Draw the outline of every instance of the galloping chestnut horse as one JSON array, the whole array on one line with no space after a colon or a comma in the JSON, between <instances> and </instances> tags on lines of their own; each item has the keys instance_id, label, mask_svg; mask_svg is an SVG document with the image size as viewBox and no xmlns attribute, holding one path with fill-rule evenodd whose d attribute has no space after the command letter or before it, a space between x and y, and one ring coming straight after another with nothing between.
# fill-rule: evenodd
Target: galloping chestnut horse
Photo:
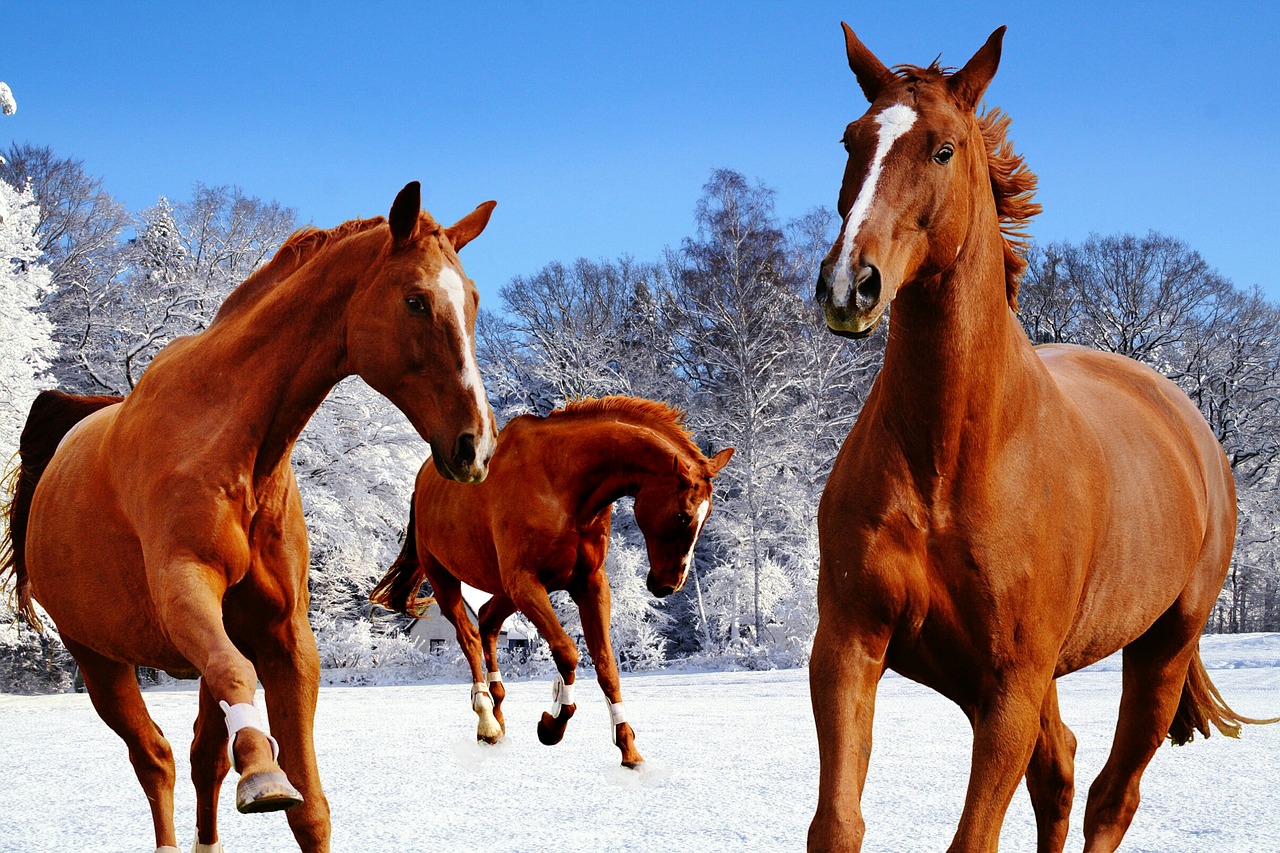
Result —
<instances>
[{"instance_id":1,"label":"galloping chestnut horse","mask_svg":"<svg viewBox=\"0 0 1280 853\"><path fill-rule=\"evenodd\" d=\"M197 794L197 851L220 851L215 821L219 787L230 766L238 768L237 807L244 812L287 809L290 827L303 851L329 850L330 817L317 772L312 735L320 663L308 618L308 553L302 509L289 457L296 438L331 387L355 373L394 402L434 449L437 468L447 477L472 484L483 479L497 438L473 353L477 291L463 273L455 252L483 231L495 203L487 201L452 227L442 228L420 209L420 187L415 181L399 192L388 219L353 220L328 231L304 228L286 241L274 258L230 295L207 330L166 345L128 397L84 399L47 391L34 404L21 438L21 468L8 518L12 568L21 614L37 625L32 599L47 609L80 668L95 709L124 742L151 807L157 847L177 850L173 816L174 763L170 746L147 712L134 676L134 664L202 678L190 763ZM267 737L252 702L261 677L276 741Z\"/></svg>"},{"instance_id":2,"label":"galloping chestnut horse","mask_svg":"<svg viewBox=\"0 0 1280 853\"><path fill-rule=\"evenodd\" d=\"M849 157L838 201L843 227L821 269L817 294L832 332L863 338L893 303L884 365L858 421L841 450L820 503L819 623L809 672L821 761L818 807L809 832L810 850L859 851L864 829L859 802L868 767L876 686L887 666L939 691L961 706L974 728L972 767L963 813L951 851L995 851L1005 810L1025 773L1037 821L1039 852L1063 850L1072 798L1074 738L1059 717L1055 679L1124 648L1123 694L1112 753L1090 790L1084 824L1087 851L1114 851L1138 806L1140 776L1165 736L1180 744L1213 725L1233 736L1246 719L1225 706L1199 658L1198 639L1228 570L1236 522L1233 478L1224 453L1196 407L1174 383L1135 361L1074 346L1032 347L1012 312L1023 261L1020 228L1040 208L1029 199L1036 183L1005 137L1008 120L993 110L978 118L974 111L998 65L1003 28L959 71L949 74L938 66L886 68L845 26L848 61L872 107L843 134Z\"/></svg>"},{"instance_id":3,"label":"galloping chestnut horse","mask_svg":"<svg viewBox=\"0 0 1280 853\"><path fill-rule=\"evenodd\" d=\"M543 744L558 744L576 708L573 693L578 648L559 623L548 596L548 590L567 590L578 607L585 636L601 687L610 704L614 738L626 767L643 762L623 710L617 665L610 643L610 590L604 564L610 536L612 504L625 494L635 496L635 518L646 539L650 566L647 587L662 598L682 588L692 566L694 546L712 505L712 481L734 453L729 447L708 460L694 444L677 411L653 401L618 396L574 402L544 418L527 415L514 419L501 432L488 479L478 487L458 488L425 465L419 472L403 552L370 596L373 602L409 615L420 616L432 599L417 597L423 578L429 580L442 612L452 623L472 671L472 706L479 717L478 738L495 743L505 729L500 705L505 695L496 655L496 642L502 623L518 608L548 640L558 670L552 712L543 714L537 732ZM494 595L479 611L479 633L467 616L459 589L462 581Z\"/></svg>"}]
</instances>

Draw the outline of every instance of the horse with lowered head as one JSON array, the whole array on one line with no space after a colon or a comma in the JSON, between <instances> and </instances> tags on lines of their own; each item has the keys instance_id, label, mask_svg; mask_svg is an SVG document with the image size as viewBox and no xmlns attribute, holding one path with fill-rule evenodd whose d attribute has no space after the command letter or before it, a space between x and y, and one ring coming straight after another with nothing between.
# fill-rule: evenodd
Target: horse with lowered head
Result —
<instances>
[{"instance_id":1,"label":"horse with lowered head","mask_svg":"<svg viewBox=\"0 0 1280 853\"><path fill-rule=\"evenodd\" d=\"M680 413L660 402L614 396L573 402L543 418L527 415L512 420L500 433L489 477L476 488L457 488L426 465L419 471L403 552L370 596L374 603L418 617L432 601L417 594L426 578L442 611L453 625L472 672L471 705L478 716L478 739L496 743L505 729L501 706L505 694L495 646L503 622L518 608L548 641L557 669L552 710L543 714L537 731L542 744L558 744L576 708L574 693L578 648L560 625L547 591L566 590L579 609L585 639L602 689L610 705L613 738L627 767L643 762L624 712L617 665L610 639L610 589L604 565L610 538L613 503L623 496L634 496L635 519L646 540L650 569L646 585L655 596L664 597L682 589L692 569L694 549L712 506L712 481L734 453L730 447L707 459L693 442ZM461 594L462 582L494 595L479 611L479 631L469 620Z\"/></svg>"},{"instance_id":2,"label":"horse with lowered head","mask_svg":"<svg viewBox=\"0 0 1280 853\"><path fill-rule=\"evenodd\" d=\"M98 714L125 742L150 805L157 848L177 850L173 814L174 762L170 746L148 714L133 673L135 664L202 679L190 762L197 796L197 853L218 851L216 812L221 782L231 766L238 770L237 806L243 813L285 809L295 838L304 851L329 850L329 812L316 766L312 732L320 664L308 617L308 550L302 508L290 460L293 444L316 408L341 378L357 374L396 405L434 449L435 466L446 477L471 484L484 479L497 436L475 361L473 334L478 297L456 254L485 228L494 203L487 202L449 228L421 211L419 184L412 182L399 193L387 219L354 220L330 230L305 229L288 238L272 260L231 293L207 330L167 344L126 398L80 398L51 391L38 396L22 433L16 490L8 511L8 551L4 565L14 576L19 613L36 626L35 601L48 612L77 663ZM261 678L274 734L269 736L253 702Z\"/></svg>"},{"instance_id":3,"label":"horse with lowered head","mask_svg":"<svg viewBox=\"0 0 1280 853\"><path fill-rule=\"evenodd\" d=\"M1174 383L1136 361L1075 346L1032 347L1013 313L1023 260L1021 226L1040 209L1030 198L1036 182L1006 138L1007 117L974 113L999 63L1003 27L960 70L951 74L937 65L887 68L845 27L847 59L872 107L843 134L848 160L838 201L842 229L821 268L817 294L831 331L855 339L870 334L893 303L884 366L834 466L819 508L819 621L810 668L811 694L820 747L819 799L808 837L811 851L859 851L864 830L859 801L868 770L876 686L887 667L937 690L960 705L973 727L972 767L962 816L950 851L996 851L1004 814L1024 774L1035 811L1040 853L1063 850L1072 800L1075 738L1059 716L1055 679L1123 649L1124 673L1118 725L1110 756L1090 790L1083 824L1087 852L1115 850L1138 807L1140 776L1163 739L1183 743L1212 726L1232 736L1248 721L1224 704L1199 658L1198 640L1228 570L1236 524L1234 483L1226 456L1194 403Z\"/></svg>"}]
</instances>

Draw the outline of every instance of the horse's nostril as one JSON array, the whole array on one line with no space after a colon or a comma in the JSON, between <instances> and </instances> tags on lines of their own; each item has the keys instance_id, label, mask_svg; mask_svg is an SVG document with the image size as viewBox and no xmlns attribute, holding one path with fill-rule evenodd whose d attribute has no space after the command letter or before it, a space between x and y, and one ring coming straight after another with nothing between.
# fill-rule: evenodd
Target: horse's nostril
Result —
<instances>
[{"instance_id":1,"label":"horse's nostril","mask_svg":"<svg viewBox=\"0 0 1280 853\"><path fill-rule=\"evenodd\" d=\"M857 308L862 311L869 311L877 305L880 299L881 291L881 278L877 268L871 265L860 268L855 283L855 300Z\"/></svg>"},{"instance_id":2,"label":"horse's nostril","mask_svg":"<svg viewBox=\"0 0 1280 853\"><path fill-rule=\"evenodd\" d=\"M453 453L453 460L456 467L462 469L470 466L476 461L476 447L475 436L470 433L464 433L457 438Z\"/></svg>"},{"instance_id":3,"label":"horse's nostril","mask_svg":"<svg viewBox=\"0 0 1280 853\"><path fill-rule=\"evenodd\" d=\"M824 302L828 298L829 290L828 282L830 267L829 263L823 262L820 267L815 289L815 300L818 302Z\"/></svg>"}]
</instances>

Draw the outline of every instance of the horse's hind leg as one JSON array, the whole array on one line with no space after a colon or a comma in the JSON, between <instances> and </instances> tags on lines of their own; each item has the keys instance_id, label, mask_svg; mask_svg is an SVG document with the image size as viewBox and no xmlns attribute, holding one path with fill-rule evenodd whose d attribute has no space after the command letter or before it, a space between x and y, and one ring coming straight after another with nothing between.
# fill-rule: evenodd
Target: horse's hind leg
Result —
<instances>
[{"instance_id":1,"label":"horse's hind leg","mask_svg":"<svg viewBox=\"0 0 1280 853\"><path fill-rule=\"evenodd\" d=\"M106 658L64 636L64 643L79 665L86 689L99 716L126 744L135 773L149 801L157 848L177 846L173 814L175 768L171 747L147 711L132 666Z\"/></svg>"},{"instance_id":2,"label":"horse's hind leg","mask_svg":"<svg viewBox=\"0 0 1280 853\"><path fill-rule=\"evenodd\" d=\"M1037 853L1062 853L1067 836L1074 791L1074 759L1076 739L1071 731L1062 721L1059 712L1055 679L1047 692L1040 713L1040 730L1026 776L1026 781L1036 818L1038 834Z\"/></svg>"},{"instance_id":3,"label":"horse's hind leg","mask_svg":"<svg viewBox=\"0 0 1280 853\"><path fill-rule=\"evenodd\" d=\"M460 581L448 572L428 555L422 555L421 559L433 588L433 592L442 612L454 626L457 640L467 660L472 676L471 700L473 711L478 715L477 738L489 743L496 743L504 730L493 712L493 700L482 669L482 652L479 632L468 616L465 603L462 598Z\"/></svg>"},{"instance_id":4,"label":"horse's hind leg","mask_svg":"<svg viewBox=\"0 0 1280 853\"><path fill-rule=\"evenodd\" d=\"M191 776L196 793L196 843L212 848L217 842L217 808L221 785L230 768L230 763L226 753L227 730L223 713L207 684L202 679L199 690L199 710L194 726L194 736L190 750Z\"/></svg>"},{"instance_id":5,"label":"horse's hind leg","mask_svg":"<svg viewBox=\"0 0 1280 853\"><path fill-rule=\"evenodd\" d=\"M1118 722L1111 753L1089 792L1084 821L1085 853L1108 853L1117 849L1138 807L1141 775L1167 734L1177 709L1201 624L1179 612L1176 604L1144 634L1124 649L1123 685Z\"/></svg>"},{"instance_id":6,"label":"horse's hind leg","mask_svg":"<svg viewBox=\"0 0 1280 853\"><path fill-rule=\"evenodd\" d=\"M479 626L487 673L486 680L494 704L493 713L505 733L505 721L500 707L505 697L505 689L501 679L497 651L497 641L503 624L516 610L514 603L507 596L495 595L482 606L479 615Z\"/></svg>"}]
</instances>

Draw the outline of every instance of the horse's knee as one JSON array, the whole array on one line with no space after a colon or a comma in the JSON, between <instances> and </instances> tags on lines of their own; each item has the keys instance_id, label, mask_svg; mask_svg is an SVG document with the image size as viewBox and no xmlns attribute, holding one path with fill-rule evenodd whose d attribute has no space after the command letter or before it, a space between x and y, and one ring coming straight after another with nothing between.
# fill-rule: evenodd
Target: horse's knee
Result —
<instances>
[{"instance_id":1,"label":"horse's knee","mask_svg":"<svg viewBox=\"0 0 1280 853\"><path fill-rule=\"evenodd\" d=\"M327 853L330 848L331 826L328 802L322 793L309 799L302 805L294 808L287 812L287 818L292 832L301 850L305 853Z\"/></svg>"},{"instance_id":2,"label":"horse's knee","mask_svg":"<svg viewBox=\"0 0 1280 853\"><path fill-rule=\"evenodd\" d=\"M856 813L845 816L840 816L820 808L811 822L807 837L807 853L860 853L865 832L865 824L861 814Z\"/></svg>"},{"instance_id":3,"label":"horse's knee","mask_svg":"<svg viewBox=\"0 0 1280 853\"><path fill-rule=\"evenodd\" d=\"M236 697L241 701L246 701L245 695L250 703L257 686L257 673L252 663L233 648L211 650L201 674L210 686L215 697L235 704L231 697Z\"/></svg>"}]
</instances>

